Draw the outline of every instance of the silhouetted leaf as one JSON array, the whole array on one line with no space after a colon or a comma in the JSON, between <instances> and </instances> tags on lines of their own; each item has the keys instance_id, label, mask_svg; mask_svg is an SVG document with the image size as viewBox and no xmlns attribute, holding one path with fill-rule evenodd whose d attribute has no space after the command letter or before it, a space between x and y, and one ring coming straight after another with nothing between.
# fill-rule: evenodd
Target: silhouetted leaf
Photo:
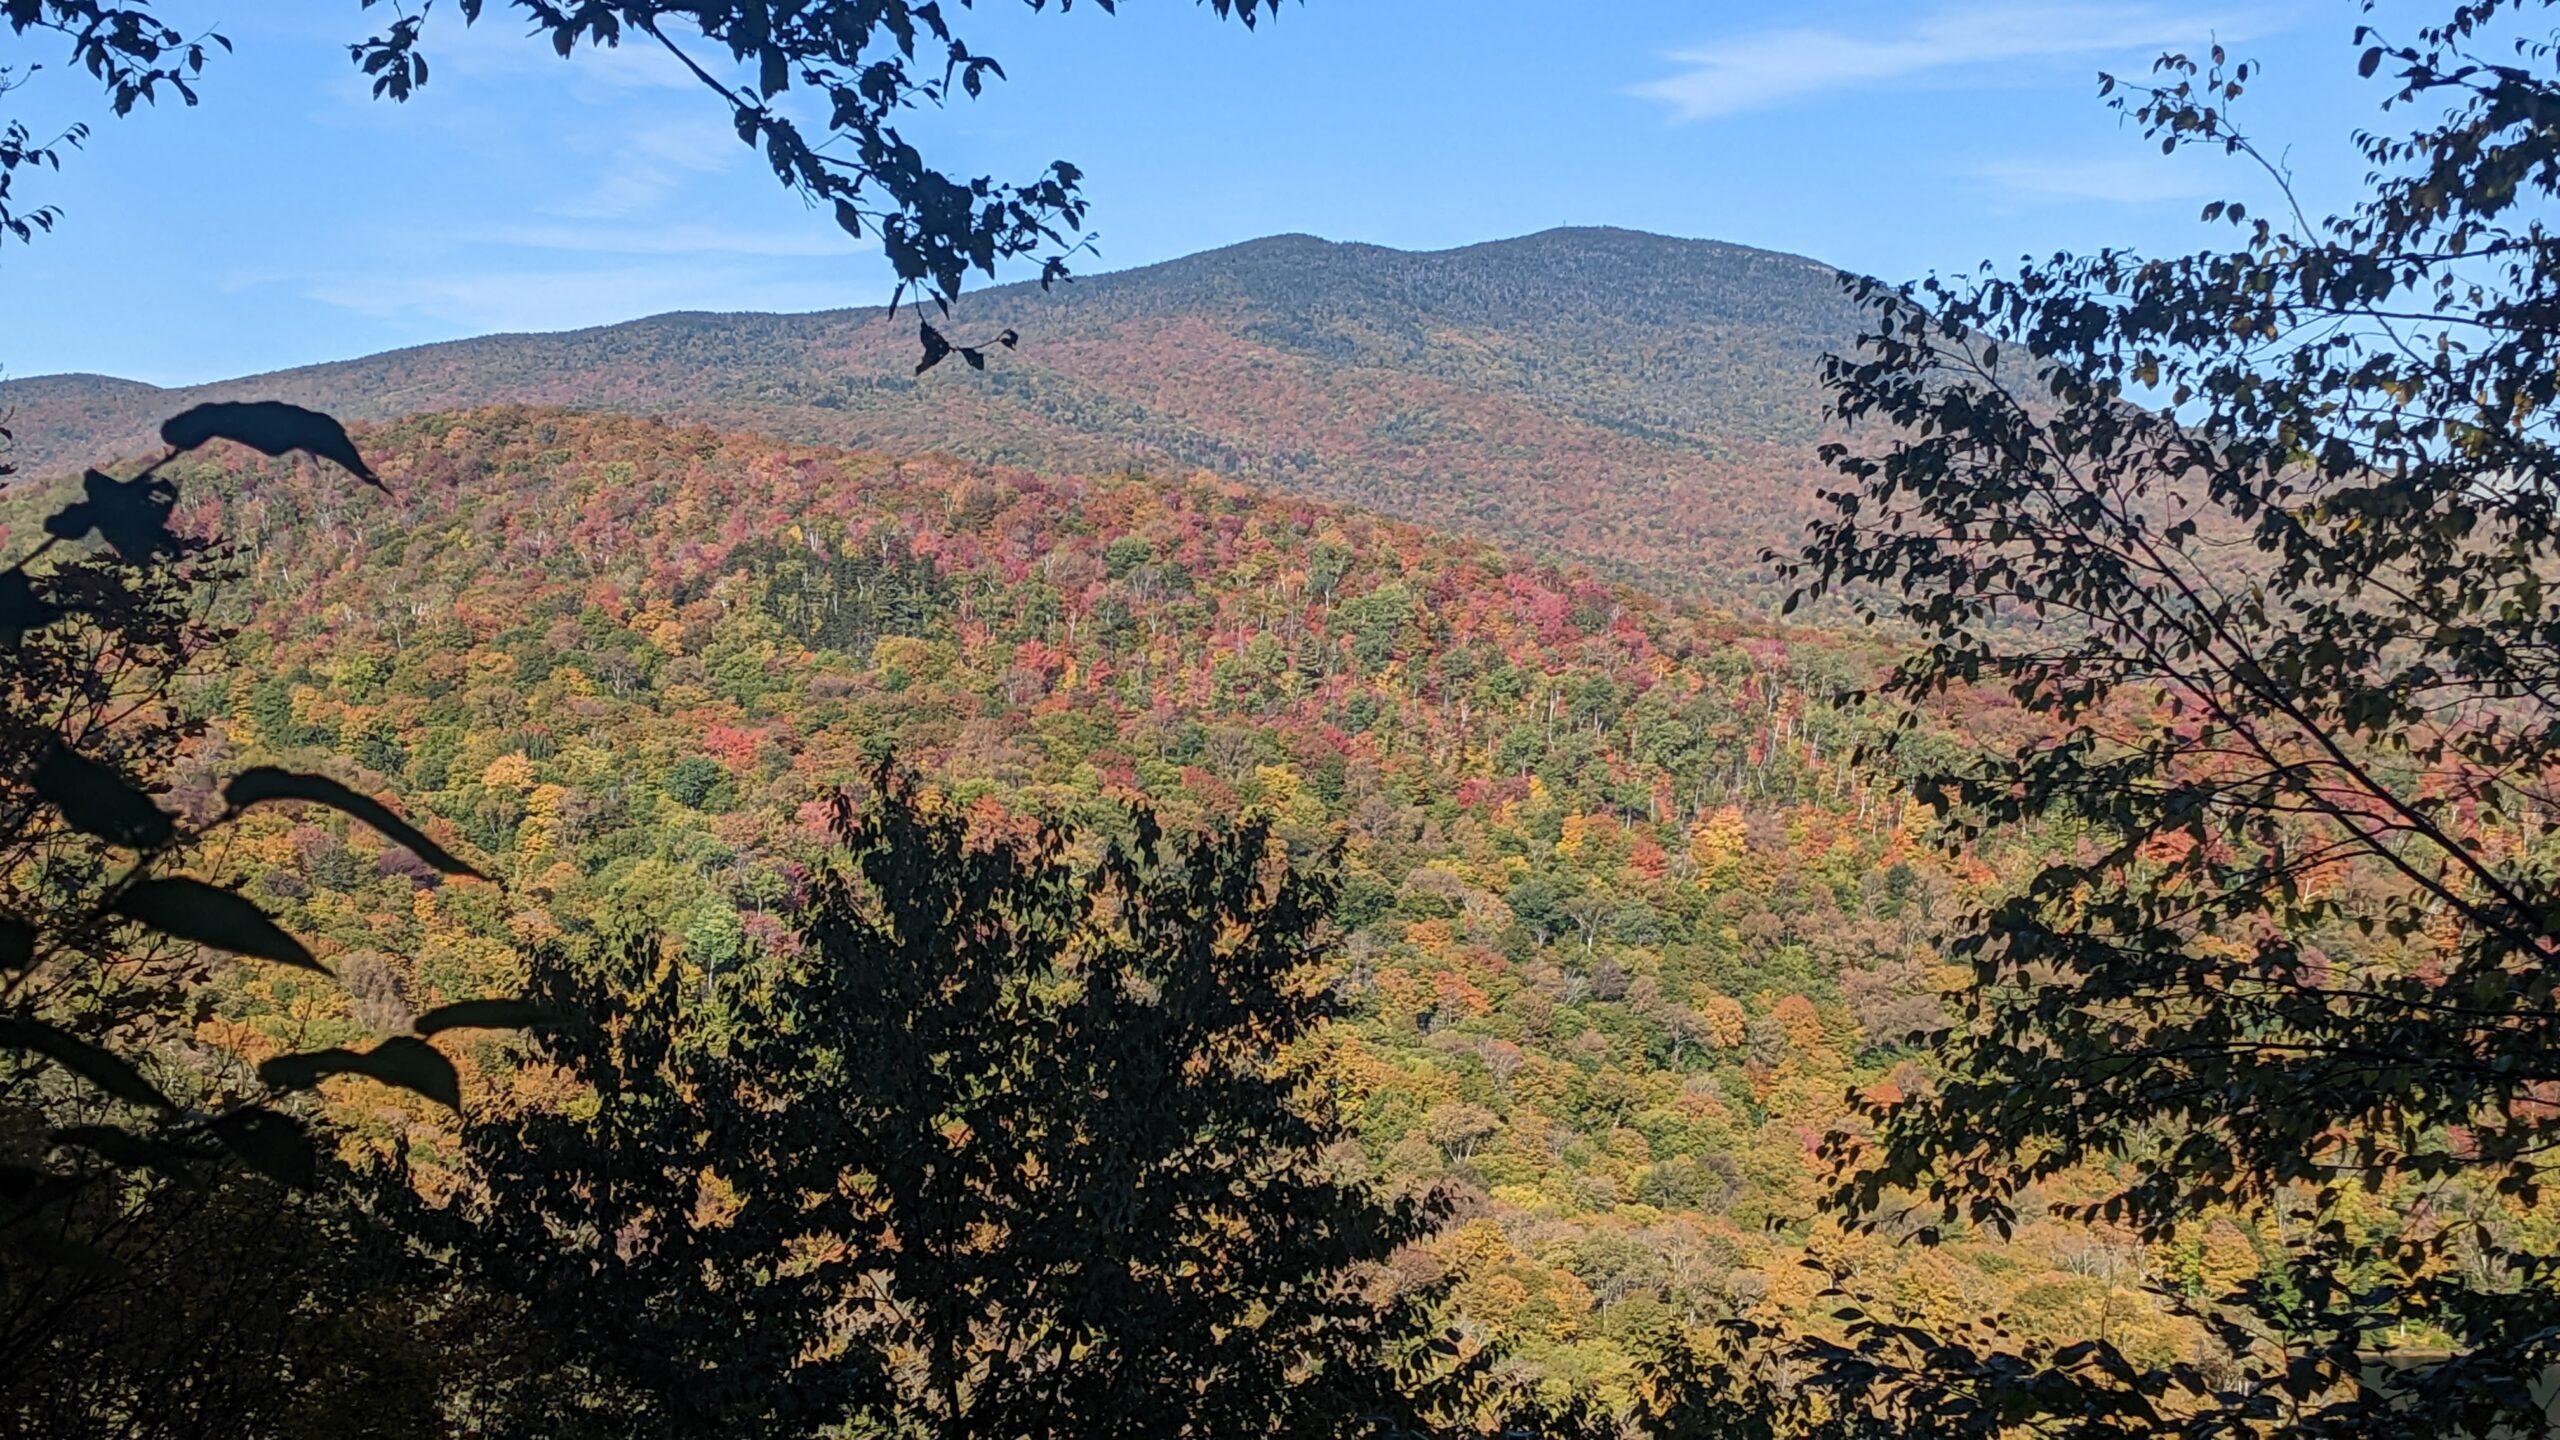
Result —
<instances>
[{"instance_id":1,"label":"silhouetted leaf","mask_svg":"<svg viewBox=\"0 0 2560 1440\"><path fill-rule=\"evenodd\" d=\"M30 922L12 916L0 916L0 974L20 972L33 963L37 931Z\"/></svg>"},{"instance_id":2,"label":"silhouetted leaf","mask_svg":"<svg viewBox=\"0 0 2560 1440\"><path fill-rule=\"evenodd\" d=\"M350 816L404 847L443 873L487 878L482 872L456 858L383 804L329 778L262 765L240 773L225 786L225 801L236 809L273 801L292 800L324 805Z\"/></svg>"},{"instance_id":3,"label":"silhouetted leaf","mask_svg":"<svg viewBox=\"0 0 2560 1440\"><path fill-rule=\"evenodd\" d=\"M315 1183L318 1161L306 1131L296 1120L265 1108L248 1108L213 1118L203 1128L237 1157L262 1174L292 1189L308 1189Z\"/></svg>"},{"instance_id":4,"label":"silhouetted leaf","mask_svg":"<svg viewBox=\"0 0 2560 1440\"><path fill-rule=\"evenodd\" d=\"M969 366L974 370L983 371L986 367L986 361L982 351L974 347L961 347L958 352Z\"/></svg>"},{"instance_id":5,"label":"silhouetted leaf","mask_svg":"<svg viewBox=\"0 0 2560 1440\"><path fill-rule=\"evenodd\" d=\"M936 366L951 353L953 348L946 338L931 323L919 321L919 337L923 352L915 368L915 374L920 375Z\"/></svg>"},{"instance_id":6,"label":"silhouetted leaf","mask_svg":"<svg viewBox=\"0 0 2560 1440\"><path fill-rule=\"evenodd\" d=\"M175 1110L174 1104L122 1057L43 1022L14 1017L0 1017L0 1048L38 1055L50 1060L110 1094L136 1104L164 1110Z\"/></svg>"},{"instance_id":7,"label":"silhouetted leaf","mask_svg":"<svg viewBox=\"0 0 2560 1440\"><path fill-rule=\"evenodd\" d=\"M56 1129L47 1137L54 1146L85 1150L115 1165L130 1169L148 1169L175 1176L183 1174L197 1157L181 1147L109 1125L81 1125Z\"/></svg>"},{"instance_id":8,"label":"silhouetted leaf","mask_svg":"<svg viewBox=\"0 0 2560 1440\"><path fill-rule=\"evenodd\" d=\"M332 461L378 489L381 483L360 455L343 426L329 415L280 401L208 402L169 418L161 428L162 440L178 450L192 450L218 438L230 440L274 457L298 450Z\"/></svg>"},{"instance_id":9,"label":"silhouetted leaf","mask_svg":"<svg viewBox=\"0 0 2560 1440\"><path fill-rule=\"evenodd\" d=\"M420 1035L433 1035L447 1030L467 1028L516 1029L554 1023L560 1018L552 1011L531 1001L511 998L492 998L457 1002L433 1009L417 1017L412 1028Z\"/></svg>"},{"instance_id":10,"label":"silhouetted leaf","mask_svg":"<svg viewBox=\"0 0 2560 1440\"><path fill-rule=\"evenodd\" d=\"M1017 330L1009 328L998 334L997 342L1009 350L1017 347L1019 339Z\"/></svg>"},{"instance_id":11,"label":"silhouetted leaf","mask_svg":"<svg viewBox=\"0 0 2560 1440\"><path fill-rule=\"evenodd\" d=\"M115 912L169 935L214 948L326 973L303 944L281 929L260 908L237 894L185 876L148 879L129 888L116 900Z\"/></svg>"},{"instance_id":12,"label":"silhouetted leaf","mask_svg":"<svg viewBox=\"0 0 2560 1440\"><path fill-rule=\"evenodd\" d=\"M36 768L31 782L38 797L56 808L75 829L111 843L137 849L152 849L167 844L175 837L175 821L112 768L82 756L57 741Z\"/></svg>"},{"instance_id":13,"label":"silhouetted leaf","mask_svg":"<svg viewBox=\"0 0 2560 1440\"><path fill-rule=\"evenodd\" d=\"M367 1077L408 1090L459 1111L460 1105L459 1080L451 1062L422 1040L411 1036L395 1036L362 1053L339 1048L274 1057L257 1067L261 1080L277 1089L307 1090L329 1075L349 1074Z\"/></svg>"},{"instance_id":14,"label":"silhouetted leaf","mask_svg":"<svg viewBox=\"0 0 2560 1440\"><path fill-rule=\"evenodd\" d=\"M178 493L170 483L148 474L127 483L92 469L84 475L84 500L65 507L44 521L47 533L61 539L78 540L94 531L121 557L134 564L148 565L177 552L178 544L166 525Z\"/></svg>"}]
</instances>

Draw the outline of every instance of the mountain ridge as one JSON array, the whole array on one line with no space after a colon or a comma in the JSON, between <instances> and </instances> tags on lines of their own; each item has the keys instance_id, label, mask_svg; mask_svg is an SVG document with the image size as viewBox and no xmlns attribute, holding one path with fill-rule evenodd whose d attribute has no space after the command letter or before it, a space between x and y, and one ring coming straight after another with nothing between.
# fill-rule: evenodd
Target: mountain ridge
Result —
<instances>
[{"instance_id":1,"label":"mountain ridge","mask_svg":"<svg viewBox=\"0 0 2560 1440\"><path fill-rule=\"evenodd\" d=\"M1812 443L1823 433L1818 361L1849 344L1858 320L1834 270L1809 259L1725 243L1576 227L1425 253L1282 234L1079 281L1046 293L1028 281L973 293L949 328L962 340L1018 329L1023 344L978 373L955 363L916 377L914 332L876 308L798 313L676 311L584 330L471 337L200 385L163 388L108 377L42 376L0 383L24 469L32 478L147 449L163 415L206 399L284 398L365 420L500 402L654 415L791 441L1056 470L1203 470L1600 565L1616 575L1727 599L1753 590L1759 549L1789 538L1809 511Z\"/></svg>"}]
</instances>

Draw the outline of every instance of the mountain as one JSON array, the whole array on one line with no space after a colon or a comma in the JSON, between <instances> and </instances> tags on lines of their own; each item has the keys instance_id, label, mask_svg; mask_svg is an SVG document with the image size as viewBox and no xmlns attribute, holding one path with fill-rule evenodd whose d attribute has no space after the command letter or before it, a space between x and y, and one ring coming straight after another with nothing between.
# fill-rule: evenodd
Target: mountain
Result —
<instances>
[{"instance_id":1,"label":"mountain","mask_svg":"<svg viewBox=\"0 0 2560 1440\"><path fill-rule=\"evenodd\" d=\"M868 310L796 315L679 313L564 334L490 336L177 390L82 375L0 383L22 466L37 476L151 448L158 419L205 398L282 398L363 420L498 402L646 413L781 439L1060 471L1208 471L1576 559L1685 594L1764 595L1758 551L1792 536L1807 514L1822 416L1818 361L1852 342L1860 321L1831 268L1796 256L1612 229L1563 229L1447 251L1415 253L1289 234L1076 282L1051 292L1016 284L971 295L949 328L963 342L1016 329L1022 342L975 372L955 359L919 378L914 321Z\"/></svg>"},{"instance_id":2,"label":"mountain","mask_svg":"<svg viewBox=\"0 0 2560 1440\"><path fill-rule=\"evenodd\" d=\"M1326 977L1350 1011L1322 1043L1323 1086L1359 1136L1335 1161L1393 1186L1445 1184L1458 1212L1405 1278L1449 1274L1458 1316L1529 1373L1625 1397L1644 1335L1764 1306L1819 1321L1808 1254L1894 1279L1913 1300L2064 1340L2104 1331L2148 1364L2177 1359L2187 1338L2143 1290L2139 1243L2031 1215L2012 1244L1969 1232L1917 1253L1825 1225L1813 1142L1843 1118L1847 1087L1928 1083L1905 1034L1940 1020L1945 918L2016 880L2026 857L1998 847L1955 861L1929 845L1894 778L1851 761L1887 718L1826 703L1880 660L1857 642L1688 607L1483 543L1244 485L859 456L624 417L504 408L357 428L383 491L326 468L226 449L173 463L188 523L239 542L240 575L214 598L235 639L186 708L211 722L172 803L208 802L214 777L265 762L320 769L388 798L500 883L452 885L327 814L258 812L224 851L223 873L316 950L340 986L274 966L227 972L198 1037L251 1057L401 1031L418 1009L514 986L525 946L641 927L707 973L790 947L827 847L828 797L894 752L987 828L1044 815L1119 834L1139 796L1185 829L1261 807L1300 857L1342 849L1341 935ZM432 1169L450 1149L441 1110L365 1090L347 1123ZM488 1031L459 1053L473 1097L542 1094ZM1949 720L1986 739L2016 725L2014 708L1958 697ZM44 495L0 502L0 554L23 545Z\"/></svg>"}]
</instances>

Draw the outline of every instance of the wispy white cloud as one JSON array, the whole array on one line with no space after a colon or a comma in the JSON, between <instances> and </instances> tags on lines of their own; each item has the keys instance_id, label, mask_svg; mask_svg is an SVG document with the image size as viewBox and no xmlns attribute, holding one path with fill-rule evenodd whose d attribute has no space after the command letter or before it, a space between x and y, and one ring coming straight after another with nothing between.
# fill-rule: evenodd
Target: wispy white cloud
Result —
<instances>
[{"instance_id":1,"label":"wispy white cloud","mask_svg":"<svg viewBox=\"0 0 2560 1440\"><path fill-rule=\"evenodd\" d=\"M598 255L720 255L777 258L819 258L862 254L857 244L837 230L830 219L793 212L780 219L770 228L643 220L618 220L596 223L545 223L498 226L475 232L467 238L477 242L535 250Z\"/></svg>"},{"instance_id":2,"label":"wispy white cloud","mask_svg":"<svg viewBox=\"0 0 2560 1440\"><path fill-rule=\"evenodd\" d=\"M876 255L842 234L831 218L778 193L716 98L654 43L580 51L564 63L503 6L491 5L482 24L465 28L440 5L423 46L436 69L420 104L394 117L406 125L442 120L458 150L505 146L483 176L464 170L447 177L450 224L415 224L376 216L348 222L336 252L293 263L273 257L231 269L219 282L222 290L290 295L340 314L339 324L373 321L391 335L575 329L673 309L799 311L875 303L890 288ZM356 76L332 90L337 124L389 122Z\"/></svg>"},{"instance_id":3,"label":"wispy white cloud","mask_svg":"<svg viewBox=\"0 0 2560 1440\"><path fill-rule=\"evenodd\" d=\"M2006 0L1940 9L1892 30L1805 26L1755 32L1674 52L1667 57L1678 73L1632 87L1634 94L1667 104L1676 120L1691 121L1725 116L1847 87L1883 84L1931 72L2006 62L2067 59L2194 44L2217 32L2225 41L2246 38L2250 17L2240 12L2214 13L2092 0Z\"/></svg>"},{"instance_id":4,"label":"wispy white cloud","mask_svg":"<svg viewBox=\"0 0 2560 1440\"><path fill-rule=\"evenodd\" d=\"M547 208L550 214L576 220L624 220L658 211L703 177L725 171L747 152L729 128L703 116L685 114L619 134L597 182L587 190Z\"/></svg>"},{"instance_id":5,"label":"wispy white cloud","mask_svg":"<svg viewBox=\"0 0 2560 1440\"><path fill-rule=\"evenodd\" d=\"M2025 201L2094 202L2133 205L2200 199L2228 192L2233 176L2226 175L2221 185L2182 158L2163 157L2155 151L2146 155L2061 158L2017 158L1993 161L1977 166L1972 173L2010 199Z\"/></svg>"},{"instance_id":6,"label":"wispy white cloud","mask_svg":"<svg viewBox=\"0 0 2560 1440\"><path fill-rule=\"evenodd\" d=\"M878 298L852 274L836 279L764 273L752 267L707 267L690 261L555 269L453 269L427 273L353 272L300 278L302 295L313 301L373 319L414 322L453 332L544 331L581 328L674 309L804 311L863 304Z\"/></svg>"}]
</instances>

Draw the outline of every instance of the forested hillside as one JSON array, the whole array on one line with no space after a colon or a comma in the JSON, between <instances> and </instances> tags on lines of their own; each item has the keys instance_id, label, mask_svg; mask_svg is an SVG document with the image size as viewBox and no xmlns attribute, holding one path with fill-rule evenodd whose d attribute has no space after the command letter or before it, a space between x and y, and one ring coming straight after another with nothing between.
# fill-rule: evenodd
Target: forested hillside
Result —
<instances>
[{"instance_id":1,"label":"forested hillside","mask_svg":"<svg viewBox=\"0 0 2560 1440\"><path fill-rule=\"evenodd\" d=\"M1005 286L970 296L949 328L964 342L1016 330L1021 342L978 372L954 361L917 377L914 322L870 310L792 316L676 314L570 334L494 336L176 391L90 376L36 377L0 385L26 473L43 476L146 447L159 418L205 398L278 397L371 419L506 401L663 415L782 439L1088 473L1132 465L1180 474L1196 467L1562 556L1675 592L1768 602L1760 548L1792 537L1811 510L1820 356L1849 347L1859 322L1830 268L1798 257L1619 230L1574 228L1431 254L1284 235L1059 287Z\"/></svg>"},{"instance_id":2,"label":"forested hillside","mask_svg":"<svg viewBox=\"0 0 2560 1440\"><path fill-rule=\"evenodd\" d=\"M1952 868L1928 846L1895 780L1848 763L1865 721L1827 702L1875 661L1837 638L1734 621L1463 539L1212 479L1084 478L947 461L874 459L628 419L502 408L401 420L361 436L388 495L289 463L182 461L191 523L242 541L242 575L217 603L241 633L195 702L214 725L189 765L200 778L267 761L317 767L391 797L502 885L448 885L405 852L335 822L259 820L228 858L237 878L336 972L338 984L269 966L237 969L196 1029L208 1053L262 1056L400 1031L421 1008L515 986L527 948L634 929L674 936L692 974L723 973L793 939L827 840L825 798L895 751L992 833L1058 815L1106 835L1128 824L1121 800L1149 796L1177 826L1259 807L1308 855L1343 837L1344 903L1330 981L1354 1008L1322 1041L1321 1075L1360 1138L1335 1163L1400 1188L1447 1186L1458 1210L1408 1278L1454 1275L1457 1316L1525 1374L1625 1395L1644 1344L1671 1325L1764 1308L1823 1324L1809 1257L1888 1288L1921 1315L2007 1313L2029 1334L2107 1337L2157 1359L2185 1343L2140 1288L2144 1277L2217 1285L2257 1265L2257 1237L2228 1225L2163 1249L2029 1215L2018 1239L1906 1251L1817 1217L1813 1150L1854 1084L1918 1089L1931 1078L1899 1040L1940 1016L1939 922L2025 860L1991 851ZM402 1143L434 1190L450 1152L449 1116L425 1102L353 1084L334 1092L357 1143ZM554 1099L494 1033L460 1051L471 1106L497 1110ZM1974 699L1950 718L1982 738L2018 723L2006 706Z\"/></svg>"},{"instance_id":3,"label":"forested hillside","mask_svg":"<svg viewBox=\"0 0 2560 1440\"><path fill-rule=\"evenodd\" d=\"M927 0L464 0L561 59L665 51L783 186L898 275L906 310L673 315L577 333L486 337L185 389L40 373L0 388L0 1440L2385 1440L2560 1435L2560 487L2555 0L2271 18L2236 52L2158 14L1804 24L1767 6L1694 36L1576 33L1590 56L1646 54L1694 165L1640 163L1624 107L1548 103L1524 165L1513 72L1549 101L1606 69L1548 63L1552 14L1409 16L1361 53L1430 64L1383 86L1299 43L1283 0L1171 6L1273 38L1282 93L1152 34L1073 41L1074 123L902 136L1007 73ZM253 271L271 335L345 336L327 282L396 251L425 312L512 288L789 283L786 259L617 241L752 223L697 133L603 69L451 67L427 147L401 148L336 102L416 95L456 25L369 0L317 93L258 61L203 146L120 161L84 120L196 105L233 41L153 0L7 0L0 94L47 67L43 123L0 118L0 246L47 250L19 295L21 357L183 354ZM1664 174L1709 176L1717 210L1783 209L1800 174L1908 224L1862 237L1883 283L1732 245L1578 228L1420 255L1289 234L1048 290L966 284L1079 266L1107 212L1051 138L1120 173L1298 215L1477 209L1674 214ZM2227 167L2046 185L2015 137L2084 131L2078 69L2157 57L2096 87L2126 137ZM1951 175L2045 198L2032 215L1929 209ZM2338 134L2350 91L2301 80L2347 59L2382 121Z\"/></svg>"}]
</instances>

